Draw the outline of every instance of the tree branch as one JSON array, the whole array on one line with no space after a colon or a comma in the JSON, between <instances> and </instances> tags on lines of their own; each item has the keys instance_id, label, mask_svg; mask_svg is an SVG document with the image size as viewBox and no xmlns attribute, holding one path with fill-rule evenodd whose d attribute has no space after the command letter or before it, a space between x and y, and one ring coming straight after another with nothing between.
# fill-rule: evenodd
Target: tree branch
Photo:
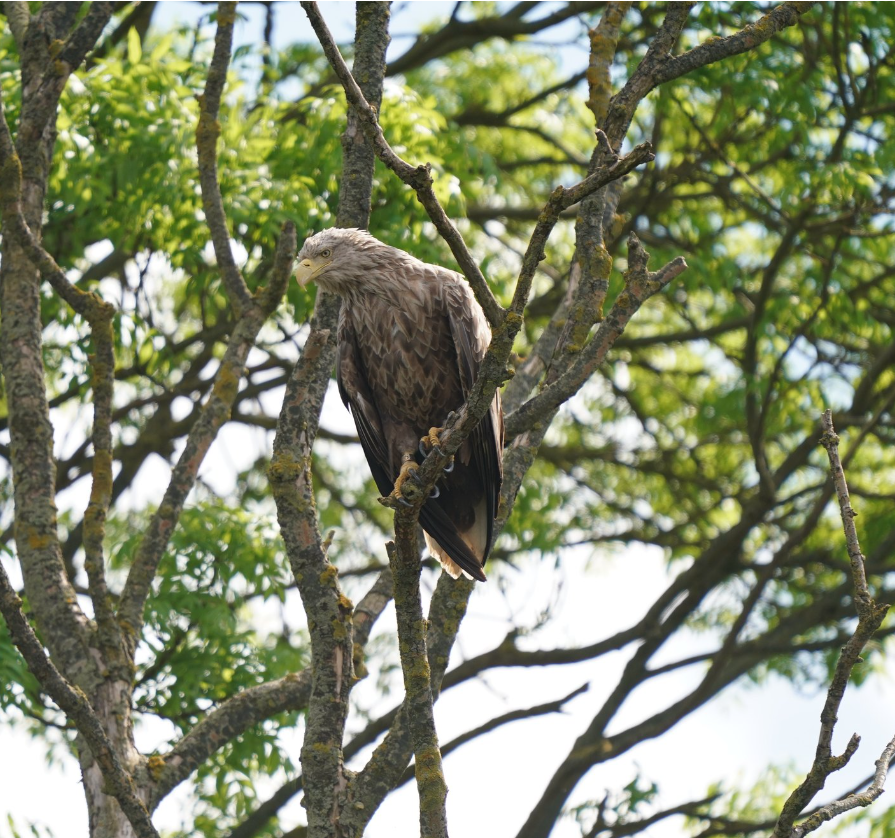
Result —
<instances>
[{"instance_id":1,"label":"tree branch","mask_svg":"<svg viewBox=\"0 0 895 838\"><path fill-rule=\"evenodd\" d=\"M0 566L0 608L13 641L41 686L63 711L87 743L94 758L101 769L108 793L115 797L139 838L160 838L151 822L148 811L138 797L132 778L123 767L101 723L83 692L64 678L45 654L40 642L31 628L21 609L21 601L15 592L4 569Z\"/></svg>"},{"instance_id":2,"label":"tree branch","mask_svg":"<svg viewBox=\"0 0 895 838\"><path fill-rule=\"evenodd\" d=\"M275 257L275 267L269 288L260 290L235 324L225 354L215 375L213 388L187 438L186 445L174 469L163 499L138 547L121 596L118 615L131 655L136 647L143 623L143 608L159 563L183 508L187 496L195 483L199 468L222 425L229 419L245 369L245 364L258 333L281 299L289 279L296 249L295 225L286 221L280 236Z\"/></svg>"},{"instance_id":3,"label":"tree branch","mask_svg":"<svg viewBox=\"0 0 895 838\"><path fill-rule=\"evenodd\" d=\"M251 303L251 294L233 257L223 202L218 181L216 144L221 132L221 126L218 117L222 95L229 67L236 10L236 2L219 2L214 52L209 69L204 93L198 97L200 112L196 135L196 142L203 209L211 235L218 266L221 271L224 287L236 317Z\"/></svg>"},{"instance_id":4,"label":"tree branch","mask_svg":"<svg viewBox=\"0 0 895 838\"><path fill-rule=\"evenodd\" d=\"M649 254L644 250L635 234L631 233L628 240L629 254L629 266L625 276L625 287L591 340L565 372L555 381L504 419L506 434L511 439L543 421L578 390L602 362L633 316L644 302L664 287L688 267L682 256L678 257L656 272L648 272Z\"/></svg>"},{"instance_id":5,"label":"tree branch","mask_svg":"<svg viewBox=\"0 0 895 838\"><path fill-rule=\"evenodd\" d=\"M504 725L517 721L533 718L543 715L562 712L566 704L589 689L589 684L584 684L562 698L529 708L511 711L496 717L481 725L447 742L441 749L442 757L445 757L465 744ZM400 785L406 784L414 775L415 765L411 765L404 773L401 778Z\"/></svg>"},{"instance_id":6,"label":"tree branch","mask_svg":"<svg viewBox=\"0 0 895 838\"><path fill-rule=\"evenodd\" d=\"M311 688L311 673L307 670L244 690L207 715L165 754L151 759L150 765L155 778L150 805L153 810L163 798L220 748L260 722L280 712L300 710L307 706Z\"/></svg>"},{"instance_id":7,"label":"tree branch","mask_svg":"<svg viewBox=\"0 0 895 838\"><path fill-rule=\"evenodd\" d=\"M395 529L397 546L391 543L387 545L394 584L401 666L404 678L405 692L404 709L409 719L419 800L421 838L447 838L446 796L447 789L434 719L433 704L434 699L426 643L427 623L423 617L419 583L421 571L416 520L402 521L396 514Z\"/></svg>"},{"instance_id":8,"label":"tree branch","mask_svg":"<svg viewBox=\"0 0 895 838\"><path fill-rule=\"evenodd\" d=\"M828 453L831 477L836 490L851 568L855 604L859 619L853 635L841 650L821 714L821 728L814 762L805 779L791 794L785 803L774 829L774 838L797 838L821 825L825 821L854 807L868 805L881 794L889 760L895 751L895 738L887 747L877 764L877 773L869 790L851 803L836 801L813 815L799 827L794 827L795 820L824 785L828 776L846 765L858 748L860 737L854 733L842 755L832 756L832 741L838 710L852 672L865 646L879 628L889 609L888 604L877 605L870 595L867 585L864 563L854 523L855 512L851 506L844 471L838 453L839 438L833 428L832 411L826 410L822 418L824 432L820 441Z\"/></svg>"},{"instance_id":9,"label":"tree branch","mask_svg":"<svg viewBox=\"0 0 895 838\"><path fill-rule=\"evenodd\" d=\"M415 167L399 157L385 139L374 110L367 101L340 53L315 2L301 2L317 35L326 56L341 82L348 102L357 115L367 140L383 163L394 172L404 183L413 188L437 229L447 243L471 286L490 323L496 325L502 322L504 313L457 229L448 218L432 188L431 168L428 164Z\"/></svg>"},{"instance_id":10,"label":"tree branch","mask_svg":"<svg viewBox=\"0 0 895 838\"><path fill-rule=\"evenodd\" d=\"M319 424L319 415L335 359L335 332L340 302L334 294L318 294L314 320L301 357L289 381L277 428L269 474L282 536L307 617L311 638L313 674L301 760L309 829L313 835L335 835L341 818L339 797L347 784L341 748L353 679L353 606L340 589L337 570L327 558L318 525L310 471L311 451ZM344 176L356 181L341 193L337 223L366 227L369 220L374 158L355 129L351 114L343 138ZM368 94L378 106L385 65L385 50L388 43L389 3L370 3L357 5L356 63L363 71Z\"/></svg>"}]
</instances>

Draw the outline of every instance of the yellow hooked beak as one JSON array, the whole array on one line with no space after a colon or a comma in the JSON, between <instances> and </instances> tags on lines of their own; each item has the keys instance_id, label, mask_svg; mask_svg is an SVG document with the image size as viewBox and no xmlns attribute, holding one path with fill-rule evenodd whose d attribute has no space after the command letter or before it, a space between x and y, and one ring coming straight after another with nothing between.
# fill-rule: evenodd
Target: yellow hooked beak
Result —
<instances>
[{"instance_id":1,"label":"yellow hooked beak","mask_svg":"<svg viewBox=\"0 0 895 838\"><path fill-rule=\"evenodd\" d=\"M300 286L304 287L324 268L329 265L332 259L310 258L305 258L298 266L295 272L295 276Z\"/></svg>"}]
</instances>

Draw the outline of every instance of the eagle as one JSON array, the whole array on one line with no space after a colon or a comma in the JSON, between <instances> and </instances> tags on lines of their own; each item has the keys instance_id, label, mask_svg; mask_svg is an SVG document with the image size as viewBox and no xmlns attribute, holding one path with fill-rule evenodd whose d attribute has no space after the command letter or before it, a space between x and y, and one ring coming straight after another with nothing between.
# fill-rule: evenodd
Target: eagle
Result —
<instances>
[{"instance_id":1,"label":"eagle","mask_svg":"<svg viewBox=\"0 0 895 838\"><path fill-rule=\"evenodd\" d=\"M438 434L449 415L465 402L490 342L490 327L467 282L458 273L420 260L382 242L360 228L330 228L307 238L299 254L296 278L301 286L315 280L319 287L340 296L337 379L340 396L353 417L362 447L379 492L406 504L419 462L438 440ZM486 580L482 567L491 549L502 475L503 421L499 392L484 418L464 442L421 509L420 521L428 548L451 576Z\"/></svg>"}]
</instances>

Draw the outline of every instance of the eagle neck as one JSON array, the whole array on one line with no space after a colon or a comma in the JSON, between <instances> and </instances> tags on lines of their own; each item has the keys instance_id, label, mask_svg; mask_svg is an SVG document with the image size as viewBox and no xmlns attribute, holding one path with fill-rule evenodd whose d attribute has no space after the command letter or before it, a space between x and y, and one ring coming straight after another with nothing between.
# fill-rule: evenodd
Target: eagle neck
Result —
<instances>
[{"instance_id":1,"label":"eagle neck","mask_svg":"<svg viewBox=\"0 0 895 838\"><path fill-rule=\"evenodd\" d=\"M342 295L345 303L353 307L369 305L377 303L384 303L391 308L406 308L408 303L408 295L415 296L410 283L397 279L393 276L385 275L378 273L368 274L361 283L353 283L343 288Z\"/></svg>"}]
</instances>

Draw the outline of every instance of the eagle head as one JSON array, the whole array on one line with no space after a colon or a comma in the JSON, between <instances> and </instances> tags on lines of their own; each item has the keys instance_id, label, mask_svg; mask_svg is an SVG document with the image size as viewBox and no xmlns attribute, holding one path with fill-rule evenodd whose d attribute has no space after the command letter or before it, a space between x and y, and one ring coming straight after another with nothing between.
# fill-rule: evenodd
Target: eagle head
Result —
<instances>
[{"instance_id":1,"label":"eagle head","mask_svg":"<svg viewBox=\"0 0 895 838\"><path fill-rule=\"evenodd\" d=\"M353 228L330 228L309 237L305 242L298 256L298 264L295 275L299 285L304 286L313 280L326 290L342 295L348 292L370 272L378 270L383 250L389 248L364 230Z\"/></svg>"}]
</instances>

